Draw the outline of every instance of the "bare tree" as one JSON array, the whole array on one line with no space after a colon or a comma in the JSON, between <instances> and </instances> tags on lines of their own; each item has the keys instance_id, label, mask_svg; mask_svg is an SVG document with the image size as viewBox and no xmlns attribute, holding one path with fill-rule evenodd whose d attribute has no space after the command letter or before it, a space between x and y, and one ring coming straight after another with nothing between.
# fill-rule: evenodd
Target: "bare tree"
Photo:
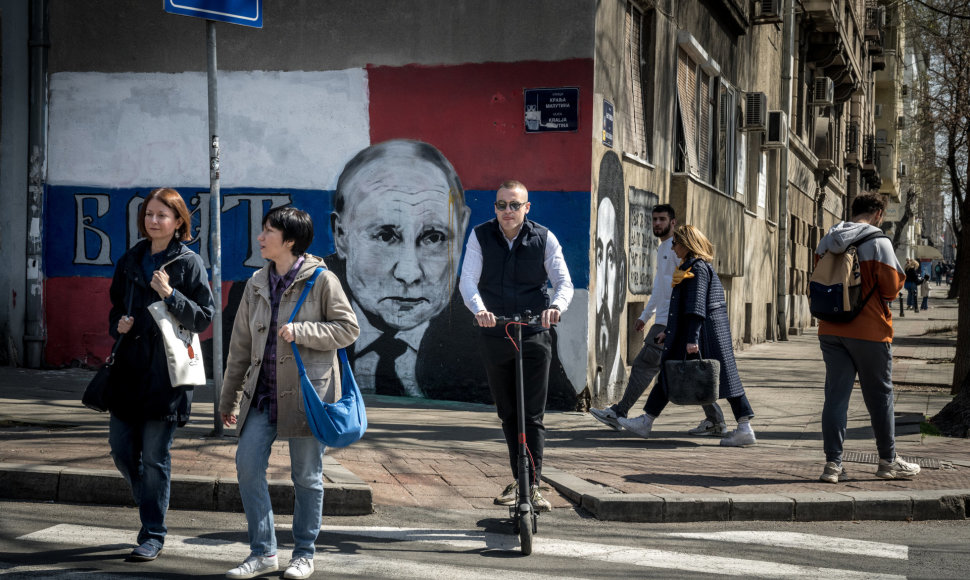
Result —
<instances>
[{"instance_id":1,"label":"bare tree","mask_svg":"<svg viewBox=\"0 0 970 580\"><path fill-rule=\"evenodd\" d=\"M950 228L957 235L957 252L956 271L950 297L956 297L958 302L957 344L951 392L958 396L930 421L944 433L965 436L970 428L970 196L967 189L970 178L970 52L970 4L965 0L911 0L907 12L912 39L928 57L926 70L928 90L919 95L920 107L931 117L936 136L935 146L930 150L937 158L935 166L942 169L951 200Z\"/></svg>"}]
</instances>

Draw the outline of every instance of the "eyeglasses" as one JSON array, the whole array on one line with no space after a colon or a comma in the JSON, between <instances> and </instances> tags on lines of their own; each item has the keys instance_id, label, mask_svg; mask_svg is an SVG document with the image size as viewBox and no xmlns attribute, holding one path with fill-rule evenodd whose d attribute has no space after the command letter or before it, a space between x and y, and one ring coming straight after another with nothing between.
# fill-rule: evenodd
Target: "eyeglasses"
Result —
<instances>
[{"instance_id":1,"label":"eyeglasses","mask_svg":"<svg viewBox=\"0 0 970 580\"><path fill-rule=\"evenodd\" d=\"M514 202L496 201L494 204L495 208L500 211L505 211L508 207L514 212L516 212L524 206L527 202Z\"/></svg>"}]
</instances>

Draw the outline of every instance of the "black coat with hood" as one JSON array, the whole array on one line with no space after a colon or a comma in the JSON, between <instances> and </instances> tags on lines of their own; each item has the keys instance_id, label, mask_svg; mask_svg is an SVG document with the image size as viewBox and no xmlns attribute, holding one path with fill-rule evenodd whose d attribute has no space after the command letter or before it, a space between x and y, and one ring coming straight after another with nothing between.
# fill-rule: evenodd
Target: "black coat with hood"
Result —
<instances>
[{"instance_id":1,"label":"black coat with hood","mask_svg":"<svg viewBox=\"0 0 970 580\"><path fill-rule=\"evenodd\" d=\"M118 261L110 288L111 309L109 316L109 331L113 337L118 338L117 326L119 319L127 313L135 319L132 328L120 343L112 372L112 382L108 402L110 413L125 421L163 420L184 425L190 417L193 387L173 387L170 381L162 336L147 307L162 298L150 287L151 278L146 279L142 266L145 253L150 251L150 240L142 240L123 255ZM179 258L165 268L173 293L167 303L168 309L180 323L193 332L200 333L207 329L213 317L214 303L202 258L174 238L155 263L161 264Z\"/></svg>"}]
</instances>

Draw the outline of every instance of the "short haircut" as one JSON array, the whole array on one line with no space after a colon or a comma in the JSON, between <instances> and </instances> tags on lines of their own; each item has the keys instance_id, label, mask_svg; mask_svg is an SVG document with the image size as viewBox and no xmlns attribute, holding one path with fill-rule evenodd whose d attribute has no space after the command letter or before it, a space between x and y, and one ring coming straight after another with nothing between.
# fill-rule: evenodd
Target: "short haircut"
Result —
<instances>
[{"instance_id":1,"label":"short haircut","mask_svg":"<svg viewBox=\"0 0 970 580\"><path fill-rule=\"evenodd\" d=\"M652 209L652 213L667 213L670 220L676 217L674 208L669 204L657 204Z\"/></svg>"},{"instance_id":2,"label":"short haircut","mask_svg":"<svg viewBox=\"0 0 970 580\"><path fill-rule=\"evenodd\" d=\"M501 189L506 189L512 191L519 189L521 189L526 195L528 198L528 190L522 182L515 180L509 180L502 181L502 183L496 191L496 192Z\"/></svg>"},{"instance_id":3,"label":"short haircut","mask_svg":"<svg viewBox=\"0 0 970 580\"><path fill-rule=\"evenodd\" d=\"M145 219L148 203L152 200L157 200L172 210L175 214L175 218L181 218L183 223L174 233L174 238L181 241L187 241L190 239L191 223L191 219L189 211L182 197L175 189L169 188L158 188L151 191L142 203L138 213L138 229L140 234L145 238L150 238L145 227Z\"/></svg>"},{"instance_id":4,"label":"short haircut","mask_svg":"<svg viewBox=\"0 0 970 580\"><path fill-rule=\"evenodd\" d=\"M295 256L303 255L313 240L314 235L312 220L308 213L292 206L282 206L270 210L264 217L262 223L264 228L267 223L273 228L281 231L283 242L293 240L294 244L291 248L291 253Z\"/></svg>"},{"instance_id":5,"label":"short haircut","mask_svg":"<svg viewBox=\"0 0 970 580\"><path fill-rule=\"evenodd\" d=\"M403 139L395 139L372 145L358 152L345 166L339 177L334 198L334 212L342 213L352 186L361 170L374 163L378 163L386 159L395 158L416 159L425 161L440 169L448 182L450 199L458 208L465 205L464 191L455 169L444 155L432 145L419 141Z\"/></svg>"},{"instance_id":6,"label":"short haircut","mask_svg":"<svg viewBox=\"0 0 970 580\"><path fill-rule=\"evenodd\" d=\"M851 207L852 217L873 213L880 210L885 210L886 205L881 195L876 193L868 193L857 196L854 200Z\"/></svg>"},{"instance_id":7,"label":"short haircut","mask_svg":"<svg viewBox=\"0 0 970 580\"><path fill-rule=\"evenodd\" d=\"M676 243L683 246L689 253L698 258L708 262L712 262L714 254L714 246L704 234L697 228L691 225L684 224L678 227L673 234L673 238Z\"/></svg>"}]
</instances>

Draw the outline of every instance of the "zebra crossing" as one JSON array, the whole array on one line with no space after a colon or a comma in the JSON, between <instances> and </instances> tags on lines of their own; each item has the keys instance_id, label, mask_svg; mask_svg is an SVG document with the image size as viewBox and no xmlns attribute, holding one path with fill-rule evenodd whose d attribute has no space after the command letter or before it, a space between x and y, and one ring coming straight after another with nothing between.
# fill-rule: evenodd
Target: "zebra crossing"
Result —
<instances>
[{"instance_id":1,"label":"zebra crossing","mask_svg":"<svg viewBox=\"0 0 970 580\"><path fill-rule=\"evenodd\" d=\"M636 546L537 536L532 556L515 562L546 560L557 565L556 571L546 574L527 571L507 564L509 560L495 559L484 560L476 555L467 555L468 565L463 564L464 554L486 554L518 551L516 536L471 529L442 529L414 527L328 526L322 528L320 545L354 544L354 540L369 539L366 550L319 550L315 559L317 570L335 572L339 577L440 579L457 577L506 580L511 576L528 580L584 578L596 577L590 572L601 569L625 570L630 577L664 571L675 577L678 573L761 578L894 579L904 576L874 572L862 567L867 558L905 562L909 558L907 546L802 533L771 531L663 532L650 535L666 546L678 538L721 547L731 544L757 545L790 555L792 551L805 550L804 564L793 564L790 557L783 562L711 554L706 550L672 550ZM135 542L134 531L84 525L59 524L19 536L18 540L43 544L100 547L105 551L116 550L128 551ZM244 543L209 537L193 537L168 534L163 557L236 563L248 556L250 548ZM857 569L829 568L812 564L818 551L841 555ZM43 577L62 579L78 577L74 571L64 569L55 575L48 566ZM442 556L423 560L400 557L406 552L436 554ZM0 560L0 575L30 571L7 566ZM386 544L395 547L382 553L380 547ZM561 569L571 570L572 576L562 574Z\"/></svg>"}]
</instances>

